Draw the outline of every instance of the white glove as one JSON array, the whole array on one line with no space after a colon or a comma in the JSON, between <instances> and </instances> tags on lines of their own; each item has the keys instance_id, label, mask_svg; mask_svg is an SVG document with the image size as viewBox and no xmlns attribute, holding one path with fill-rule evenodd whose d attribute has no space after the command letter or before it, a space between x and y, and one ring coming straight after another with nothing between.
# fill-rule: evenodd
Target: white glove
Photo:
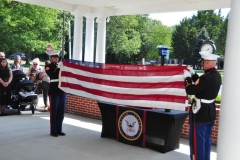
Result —
<instances>
[{"instance_id":1,"label":"white glove","mask_svg":"<svg viewBox=\"0 0 240 160\"><path fill-rule=\"evenodd\" d=\"M189 66L186 68L190 70L189 71L191 74L195 74L195 72L191 66Z\"/></svg>"},{"instance_id":2,"label":"white glove","mask_svg":"<svg viewBox=\"0 0 240 160\"><path fill-rule=\"evenodd\" d=\"M59 63L58 61L58 66L56 67L61 69L61 66L63 66L63 64L61 60Z\"/></svg>"},{"instance_id":3,"label":"white glove","mask_svg":"<svg viewBox=\"0 0 240 160\"><path fill-rule=\"evenodd\" d=\"M183 78L190 77L191 77L191 75L189 71L185 70L184 71L183 76L185 77Z\"/></svg>"}]
</instances>

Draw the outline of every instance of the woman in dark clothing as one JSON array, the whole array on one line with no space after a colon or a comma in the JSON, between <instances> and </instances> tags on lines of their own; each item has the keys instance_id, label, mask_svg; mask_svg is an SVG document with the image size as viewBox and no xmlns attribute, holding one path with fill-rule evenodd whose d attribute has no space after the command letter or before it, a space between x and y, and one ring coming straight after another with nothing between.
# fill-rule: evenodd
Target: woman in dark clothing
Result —
<instances>
[{"instance_id":1,"label":"woman in dark clothing","mask_svg":"<svg viewBox=\"0 0 240 160\"><path fill-rule=\"evenodd\" d=\"M10 104L10 97L11 95L9 83L10 84L12 80L12 72L10 68L8 66L7 60L5 58L1 58L0 61L0 116L5 115L6 115L5 110L6 106Z\"/></svg>"}]
</instances>

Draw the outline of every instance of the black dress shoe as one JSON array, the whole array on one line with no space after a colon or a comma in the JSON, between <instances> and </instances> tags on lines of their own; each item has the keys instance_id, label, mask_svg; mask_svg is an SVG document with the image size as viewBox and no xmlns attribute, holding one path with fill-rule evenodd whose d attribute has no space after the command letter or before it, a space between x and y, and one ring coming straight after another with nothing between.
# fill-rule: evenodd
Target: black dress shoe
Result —
<instances>
[{"instance_id":1,"label":"black dress shoe","mask_svg":"<svg viewBox=\"0 0 240 160\"><path fill-rule=\"evenodd\" d=\"M66 134L62 132L61 132L56 133L60 136L65 136Z\"/></svg>"},{"instance_id":2,"label":"black dress shoe","mask_svg":"<svg viewBox=\"0 0 240 160\"><path fill-rule=\"evenodd\" d=\"M58 137L58 134L56 133L51 133L50 135L54 137Z\"/></svg>"}]
</instances>

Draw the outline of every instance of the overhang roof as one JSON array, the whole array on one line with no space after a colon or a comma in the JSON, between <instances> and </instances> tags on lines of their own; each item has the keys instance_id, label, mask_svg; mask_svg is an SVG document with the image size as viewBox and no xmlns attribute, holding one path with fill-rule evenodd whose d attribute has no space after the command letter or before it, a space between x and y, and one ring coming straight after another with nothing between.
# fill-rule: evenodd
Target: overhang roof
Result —
<instances>
[{"instance_id":1,"label":"overhang roof","mask_svg":"<svg viewBox=\"0 0 240 160\"><path fill-rule=\"evenodd\" d=\"M157 13L168 12L191 11L198 10L212 10L222 8L230 8L230 4L231 0L14 0L17 1L46 7L73 12L71 13L78 12L82 13L85 15L91 14L112 16L115 15L122 15L143 14Z\"/></svg>"}]
</instances>

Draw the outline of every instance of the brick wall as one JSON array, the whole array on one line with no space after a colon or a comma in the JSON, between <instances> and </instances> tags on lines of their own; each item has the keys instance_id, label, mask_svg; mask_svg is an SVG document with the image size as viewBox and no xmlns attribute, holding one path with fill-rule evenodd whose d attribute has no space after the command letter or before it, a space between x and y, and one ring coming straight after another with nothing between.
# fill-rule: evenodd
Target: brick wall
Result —
<instances>
[{"instance_id":1,"label":"brick wall","mask_svg":"<svg viewBox=\"0 0 240 160\"><path fill-rule=\"evenodd\" d=\"M69 113L84 116L93 118L97 119L101 119L101 114L96 100L92 100L87 98L77 96L69 94L67 94L66 112ZM220 110L220 105L218 104L216 105L217 109L217 116L214 127L213 128L212 139L212 143L213 145L217 145L218 129L219 118ZM187 117L183 126L181 134L181 137L186 138L188 138L189 131L188 118L189 117Z\"/></svg>"},{"instance_id":2,"label":"brick wall","mask_svg":"<svg viewBox=\"0 0 240 160\"><path fill-rule=\"evenodd\" d=\"M101 114L96 100L94 100L70 94L67 94L66 111L68 113L84 116L93 118L97 119L101 119Z\"/></svg>"}]
</instances>

